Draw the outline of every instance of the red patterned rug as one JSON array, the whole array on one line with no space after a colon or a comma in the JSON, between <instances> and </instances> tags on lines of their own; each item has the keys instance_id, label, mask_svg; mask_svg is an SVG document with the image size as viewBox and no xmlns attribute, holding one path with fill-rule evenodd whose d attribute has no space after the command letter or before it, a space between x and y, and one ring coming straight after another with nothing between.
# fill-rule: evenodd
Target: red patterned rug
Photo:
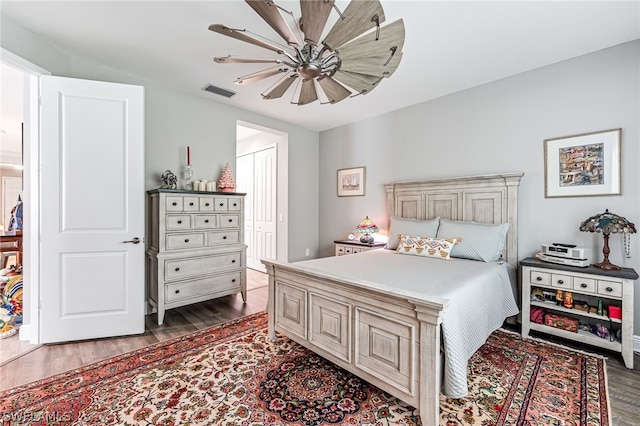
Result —
<instances>
[{"instance_id":1,"label":"red patterned rug","mask_svg":"<svg viewBox=\"0 0 640 426\"><path fill-rule=\"evenodd\" d=\"M414 409L283 337L271 343L266 336L266 314L261 313L174 339L0 393L0 419L3 425L273 425L420 425L419 417ZM469 362L470 396L459 400L441 398L441 426L471 425L476 426L501 425L609 425L604 359L531 340L521 341L516 334L497 331Z\"/></svg>"}]
</instances>

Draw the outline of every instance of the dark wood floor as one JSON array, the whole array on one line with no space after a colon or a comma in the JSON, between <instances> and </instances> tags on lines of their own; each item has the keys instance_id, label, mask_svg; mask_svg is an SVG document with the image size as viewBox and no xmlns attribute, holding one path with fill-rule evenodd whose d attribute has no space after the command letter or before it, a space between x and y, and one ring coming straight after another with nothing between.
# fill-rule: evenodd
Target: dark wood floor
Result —
<instances>
[{"instance_id":1,"label":"dark wood floor","mask_svg":"<svg viewBox=\"0 0 640 426\"><path fill-rule=\"evenodd\" d=\"M157 326L155 314L147 317L145 333L138 336L92 340L63 344L37 346L20 343L16 336L0 341L0 352L5 353L0 359L0 390L9 388L85 365L110 357L230 320L265 310L267 301L266 275L249 270L248 277L248 302L243 304L240 295L230 296L167 311L163 326ZM635 355L635 370L629 370L625 368L620 356L614 353L600 352L607 357L607 370L613 426L636 426L640 424L640 356ZM596 348L577 347L597 354Z\"/></svg>"}]
</instances>

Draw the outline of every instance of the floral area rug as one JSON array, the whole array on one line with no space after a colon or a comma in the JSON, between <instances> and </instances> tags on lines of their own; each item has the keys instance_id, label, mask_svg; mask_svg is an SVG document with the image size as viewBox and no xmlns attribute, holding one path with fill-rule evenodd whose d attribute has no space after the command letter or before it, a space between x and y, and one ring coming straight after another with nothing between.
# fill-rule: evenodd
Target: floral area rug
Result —
<instances>
[{"instance_id":1,"label":"floral area rug","mask_svg":"<svg viewBox=\"0 0 640 426\"><path fill-rule=\"evenodd\" d=\"M412 425L421 424L416 410L282 336L271 342L266 338L267 315L260 313L161 343L0 393L0 421L4 425L245 425ZM609 425L604 360L531 340L523 342L515 334L496 331L469 363L470 392L468 397L457 400L441 398L441 426L470 425Z\"/></svg>"}]
</instances>

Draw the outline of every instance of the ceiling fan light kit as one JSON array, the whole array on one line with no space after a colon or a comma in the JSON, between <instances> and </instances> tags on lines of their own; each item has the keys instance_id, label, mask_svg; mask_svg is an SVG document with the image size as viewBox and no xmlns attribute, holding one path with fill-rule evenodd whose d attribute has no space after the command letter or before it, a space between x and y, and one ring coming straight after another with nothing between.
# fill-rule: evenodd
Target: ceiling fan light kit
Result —
<instances>
[{"instance_id":1,"label":"ceiling fan light kit","mask_svg":"<svg viewBox=\"0 0 640 426\"><path fill-rule=\"evenodd\" d=\"M245 0L258 15L286 42L286 46L249 32L245 29L235 29L219 24L211 24L208 30L278 53L279 58L257 58L215 57L214 62L221 64L245 64L252 63L277 64L270 68L238 78L234 83L240 85L248 84L277 75L285 74L262 94L263 99L276 99L282 97L296 82L291 104L304 105L317 101L319 91L324 99L321 103L333 104L350 97L368 93L376 87L382 79L390 77L400 65L405 34L404 24L402 18L382 28L385 18L381 3L377 0L352 0L342 13L335 5L335 0L300 0L301 18L296 21L292 13L283 9L272 0ZM323 39L322 34L333 9L339 14L336 22ZM282 12L291 17L293 28L285 19Z\"/></svg>"}]
</instances>

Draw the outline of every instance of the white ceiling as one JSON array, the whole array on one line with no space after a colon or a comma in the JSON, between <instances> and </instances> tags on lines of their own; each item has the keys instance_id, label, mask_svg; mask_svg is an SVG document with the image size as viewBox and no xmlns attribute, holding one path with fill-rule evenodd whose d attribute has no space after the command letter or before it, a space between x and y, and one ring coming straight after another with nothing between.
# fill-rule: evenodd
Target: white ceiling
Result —
<instances>
[{"instance_id":1,"label":"white ceiling","mask_svg":"<svg viewBox=\"0 0 640 426\"><path fill-rule=\"evenodd\" d=\"M267 67L253 64L216 64L211 60L215 56L273 57L270 51L209 31L208 25L215 23L248 30L278 41L278 35L243 1L43 1L19 1L1 0L0 7L2 13L63 49L91 58L100 64L221 102L320 131L367 118L632 40L640 38L640 1L496 1L416 1L382 0L387 24L403 17L407 34L402 61L396 73L367 95L355 97L334 105L314 103L306 106L292 105L289 92L279 100L263 100L260 95L279 79L274 77L244 87L231 84L236 78ZM229 100L200 90L209 83L238 93ZM279 5L299 16L298 1L280 1ZM343 11L349 1L337 0L338 7Z\"/></svg>"}]
</instances>

